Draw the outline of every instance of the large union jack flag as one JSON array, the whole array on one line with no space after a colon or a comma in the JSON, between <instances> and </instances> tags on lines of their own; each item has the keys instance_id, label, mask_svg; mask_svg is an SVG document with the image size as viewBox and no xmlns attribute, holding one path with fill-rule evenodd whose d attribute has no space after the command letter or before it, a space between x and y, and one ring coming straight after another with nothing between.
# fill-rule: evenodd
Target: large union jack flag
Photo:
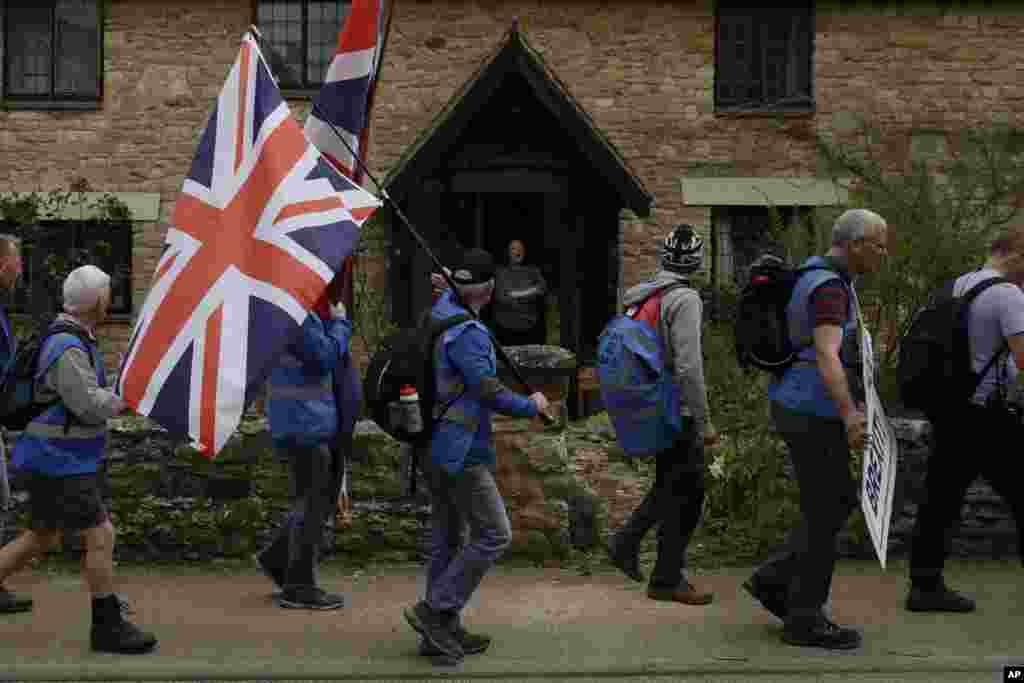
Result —
<instances>
[{"instance_id":1,"label":"large union jack flag","mask_svg":"<svg viewBox=\"0 0 1024 683\"><path fill-rule=\"evenodd\" d=\"M314 102L315 108L306 119L305 134L338 168L357 182L361 182L362 169L353 158L353 151L365 162L370 107L386 38L388 18L385 0L353 0L351 10L339 35L338 47L326 74L323 85ZM345 138L344 142L338 139L335 130Z\"/></svg>"},{"instance_id":2,"label":"large union jack flag","mask_svg":"<svg viewBox=\"0 0 1024 683\"><path fill-rule=\"evenodd\" d=\"M252 34L245 34L239 55L219 96L178 199L148 296L141 310L118 381L118 391L138 413L152 417L170 430L187 435L212 459L236 428L250 394L263 382L280 353L295 334L358 239L360 227L379 205L377 199L337 172L308 140L288 109Z\"/></svg>"}]
</instances>

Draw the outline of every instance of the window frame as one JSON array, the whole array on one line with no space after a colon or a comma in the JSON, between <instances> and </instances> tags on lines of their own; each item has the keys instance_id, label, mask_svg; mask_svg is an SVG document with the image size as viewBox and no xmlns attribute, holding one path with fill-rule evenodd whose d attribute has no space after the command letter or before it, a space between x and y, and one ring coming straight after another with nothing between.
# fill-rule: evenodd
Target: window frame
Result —
<instances>
[{"instance_id":1,"label":"window frame","mask_svg":"<svg viewBox=\"0 0 1024 683\"><path fill-rule=\"evenodd\" d=\"M721 29L723 9L724 0L718 0L715 7L713 48L714 78L713 94L715 115L764 116L804 116L813 115L816 110L815 70L816 22L816 3L808 1L797 6L772 9L765 7L725 7L730 16L736 16L745 11L752 19L752 25L756 28L761 25L757 18L762 14L784 10L805 12L808 25L806 66L807 70L807 90L806 101L790 102L783 100L778 103L766 102L763 95L764 85L764 64L761 64L759 79L762 85L762 96L758 102L737 103L729 101L723 102L720 92L721 52ZM760 31L756 31L750 42L756 42L751 49L752 55L764 55ZM791 39L787 44L787 50L791 50L795 42Z\"/></svg>"},{"instance_id":2,"label":"window frame","mask_svg":"<svg viewBox=\"0 0 1024 683\"><path fill-rule=\"evenodd\" d=\"M42 268L48 255L55 253L73 264L76 250L87 252L85 262L94 262L111 276L112 286L122 275L121 267L126 265L127 271L123 276L125 302L123 306L114 306L116 291L112 291L111 304L109 312L112 319L126 318L133 316L134 282L134 244L135 230L132 222L116 223L63 219L41 221L25 226L21 226L0 222L0 230L18 237L22 244L23 273L8 301L8 311L14 315L32 315L34 298L46 293L35 289L42 286L32 277L36 268ZM96 239L83 244L83 232L95 229L122 232L119 236L128 242L122 250L123 259L119 259L115 241L112 239L110 264L104 263L91 255ZM48 239L64 230L76 231L57 250ZM60 309L59 302L55 300L53 304L56 310ZM32 254L38 249L41 256ZM59 296L59 291L49 294Z\"/></svg>"},{"instance_id":3,"label":"window frame","mask_svg":"<svg viewBox=\"0 0 1024 683\"><path fill-rule=\"evenodd\" d=\"M291 99L310 99L316 96L322 88L324 81L321 80L315 83L304 82L298 86L279 81L280 88L283 97ZM302 12L301 22L303 63L301 68L303 80L308 72L309 44L309 0L290 0L300 3ZM252 24L259 28L259 12L261 3L267 0L251 0ZM344 23L344 17L335 32L336 39ZM273 45L271 38L264 33L264 38L268 44ZM352 1L348 0L348 11L351 11ZM324 66L329 68L330 60ZM268 62L272 61L269 55L267 55ZM326 77L326 68L324 73L321 78Z\"/></svg>"},{"instance_id":4,"label":"window frame","mask_svg":"<svg viewBox=\"0 0 1024 683\"><path fill-rule=\"evenodd\" d=\"M3 2L0 6L0 110L9 109L66 110L96 110L101 108L104 97L104 81L106 6L106 0L90 0L95 4L97 15L96 33L97 37L97 74L96 93L87 95L56 93L54 89L56 85L56 62L55 55L58 48L55 24L56 0L46 0L50 5L50 31L51 39L50 72L50 93L45 95L11 94L9 84L10 70L8 60L9 51L7 36L11 8L9 2Z\"/></svg>"}]
</instances>

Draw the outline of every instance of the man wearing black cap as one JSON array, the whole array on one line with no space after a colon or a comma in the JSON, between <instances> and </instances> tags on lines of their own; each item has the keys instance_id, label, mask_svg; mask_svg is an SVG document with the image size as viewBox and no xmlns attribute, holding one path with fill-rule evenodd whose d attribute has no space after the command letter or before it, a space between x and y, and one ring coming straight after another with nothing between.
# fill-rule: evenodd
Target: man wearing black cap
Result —
<instances>
[{"instance_id":1,"label":"man wearing black cap","mask_svg":"<svg viewBox=\"0 0 1024 683\"><path fill-rule=\"evenodd\" d=\"M433 350L437 394L435 406L444 410L435 429L424 468L431 494L432 522L432 544L425 599L403 612L409 624L422 635L428 652L455 660L487 649L491 638L469 633L463 628L459 615L491 566L509 546L511 533L507 512L493 475L496 458L492 435L491 414L495 412L515 417L534 417L546 410L549 402L540 391L527 398L506 388L498 379L494 344L487 328L475 318L454 326L441 335ZM445 291L430 311L434 321L468 313L467 307L476 314L490 301L494 290L494 261L488 252L472 248L451 275L458 292ZM467 522L470 532L467 544L459 550L460 533Z\"/></svg>"}]
</instances>

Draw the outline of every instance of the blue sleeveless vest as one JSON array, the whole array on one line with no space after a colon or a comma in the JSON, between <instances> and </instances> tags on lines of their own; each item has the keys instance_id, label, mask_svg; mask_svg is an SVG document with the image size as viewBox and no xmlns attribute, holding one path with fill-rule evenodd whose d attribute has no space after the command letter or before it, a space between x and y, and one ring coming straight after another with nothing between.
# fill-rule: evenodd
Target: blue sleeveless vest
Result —
<instances>
[{"instance_id":1,"label":"blue sleeveless vest","mask_svg":"<svg viewBox=\"0 0 1024 683\"><path fill-rule=\"evenodd\" d=\"M99 425L85 425L73 419L68 423L69 414L62 401L49 408L27 425L12 452L12 464L14 468L31 470L51 477L59 477L95 473L102 458L106 443L107 427L105 422ZM73 334L59 333L46 340L40 353L39 363L35 377L38 383L65 352L72 347L84 349L90 356L99 386L105 389L107 385L104 367L95 343L85 345Z\"/></svg>"},{"instance_id":2,"label":"blue sleeveless vest","mask_svg":"<svg viewBox=\"0 0 1024 683\"><path fill-rule=\"evenodd\" d=\"M840 350L840 359L844 367L850 369L859 365L858 349L857 297L853 286L835 270L814 270L804 274L798 281L786 309L790 339L797 352L798 362L789 368L779 381L770 383L769 398L798 413L831 418L838 418L838 408L828 391L816 362L816 353L813 340L814 322L809 309L809 301L814 290L830 280L841 280L849 295L847 317L841 327L843 338ZM829 266L824 257L817 256L806 260L802 266Z\"/></svg>"}]
</instances>

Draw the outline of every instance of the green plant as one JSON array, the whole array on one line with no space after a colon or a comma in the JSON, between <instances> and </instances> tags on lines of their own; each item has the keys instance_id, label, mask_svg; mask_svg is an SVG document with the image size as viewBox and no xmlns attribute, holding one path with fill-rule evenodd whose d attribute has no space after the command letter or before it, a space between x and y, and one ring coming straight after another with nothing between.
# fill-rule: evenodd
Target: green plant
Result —
<instances>
[{"instance_id":1,"label":"green plant","mask_svg":"<svg viewBox=\"0 0 1024 683\"><path fill-rule=\"evenodd\" d=\"M29 330L46 323L52 316L60 300L61 286L66 275L76 267L89 263L102 263L108 259L112 251L112 244L105 240L95 240L89 244L71 243L65 251L48 253L42 258L36 258L34 252L50 242L56 234L66 229L63 217L77 213L81 216L76 223L106 230L131 229L132 214L129 208L112 194L104 193L95 198L90 198L91 187L84 178L71 183L69 191L61 191L12 193L0 195L0 230L14 232L23 238L23 256L26 263L38 263L41 267L27 283L27 310L22 312L28 317ZM15 328L20 335L25 333L24 321L18 321Z\"/></svg>"},{"instance_id":2,"label":"green plant","mask_svg":"<svg viewBox=\"0 0 1024 683\"><path fill-rule=\"evenodd\" d=\"M943 133L950 151L944 159L911 161L902 169L885 162L885 138L877 128L862 121L856 143L843 144L819 135L816 146L834 178L850 184L850 205L867 207L885 217L890 229L889 255L883 270L865 278L859 284L858 291L866 323L876 341L880 376L879 387L883 399L895 397L894 370L898 356L898 342L932 289L945 280L979 266L986 257L988 245L999 229L1014 218L1020 209L1014 204L1024 191L1024 132L1011 128L967 129L957 133ZM818 213L819 228L826 228L835 211Z\"/></svg>"},{"instance_id":3,"label":"green plant","mask_svg":"<svg viewBox=\"0 0 1024 683\"><path fill-rule=\"evenodd\" d=\"M356 266L353 272L353 292L354 310L352 314L355 334L361 339L367 352L371 355L380 348L383 340L396 331L397 327L392 321L388 307L384 288L374 281L373 275L370 271L370 265L375 262L379 264L385 261L387 250L387 238L385 224L379 211L364 223L356 253Z\"/></svg>"}]
</instances>

